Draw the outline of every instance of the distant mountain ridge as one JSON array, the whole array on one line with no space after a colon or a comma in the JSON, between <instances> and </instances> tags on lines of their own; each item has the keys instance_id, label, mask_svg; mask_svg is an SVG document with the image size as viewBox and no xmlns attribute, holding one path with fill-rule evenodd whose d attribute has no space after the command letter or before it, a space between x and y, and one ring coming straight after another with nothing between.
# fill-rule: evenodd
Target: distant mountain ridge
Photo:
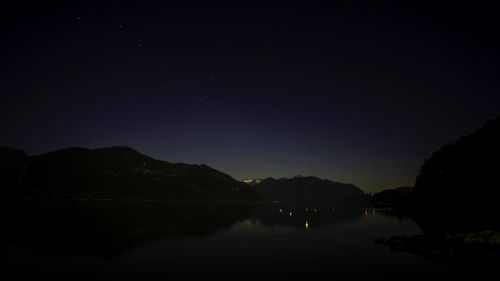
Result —
<instances>
[{"instance_id":1,"label":"distant mountain ridge","mask_svg":"<svg viewBox=\"0 0 500 281\"><path fill-rule=\"evenodd\" d=\"M407 186L404 186L391 189L386 189L373 195L371 200L374 207L383 208L387 208L406 209L409 207L411 194L412 190L412 187Z\"/></svg>"},{"instance_id":2,"label":"distant mountain ridge","mask_svg":"<svg viewBox=\"0 0 500 281\"><path fill-rule=\"evenodd\" d=\"M310 176L297 176L293 178L279 178L281 179L268 178L264 179L257 184L253 185L258 192L267 200L274 201L305 202L328 203L340 203L365 204L367 201L365 194L360 188L352 184L341 183Z\"/></svg>"},{"instance_id":3,"label":"distant mountain ridge","mask_svg":"<svg viewBox=\"0 0 500 281\"><path fill-rule=\"evenodd\" d=\"M3 187L0 192L8 196L80 198L135 199L195 200L202 199L216 200L221 199L254 200L261 198L253 189L225 174L205 165L193 165L178 163L172 163L151 158L128 147L117 146L107 148L91 149L72 147L34 156L29 156L19 150L7 148L0 149L0 183Z\"/></svg>"},{"instance_id":4,"label":"distant mountain ridge","mask_svg":"<svg viewBox=\"0 0 500 281\"><path fill-rule=\"evenodd\" d=\"M40 198L121 199L193 200L255 200L299 202L365 204L368 198L363 191L354 185L325 180L310 176L278 179L270 178L240 182L225 174L203 164L195 165L168 162L154 159L128 147L121 146L93 149L72 147L54 151L39 155L29 156L21 150L9 148L0 148L0 197Z\"/></svg>"}]
</instances>

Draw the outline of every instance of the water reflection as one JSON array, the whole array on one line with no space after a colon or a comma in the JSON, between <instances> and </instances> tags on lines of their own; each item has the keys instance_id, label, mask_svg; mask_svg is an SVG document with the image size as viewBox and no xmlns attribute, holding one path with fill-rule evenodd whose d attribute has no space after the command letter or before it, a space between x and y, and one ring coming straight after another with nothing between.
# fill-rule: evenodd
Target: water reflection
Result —
<instances>
[{"instance_id":1,"label":"water reflection","mask_svg":"<svg viewBox=\"0 0 500 281\"><path fill-rule=\"evenodd\" d=\"M154 241L189 239L202 239L220 231L227 229L239 222L267 227L291 227L297 230L310 230L333 224L358 220L362 215L362 209L346 209L336 210L330 207L318 208L311 208L290 204L229 204L187 203L177 204L161 202L122 202L100 201L20 201L3 204L0 217L6 230L0 233L0 243L25 249L60 255L116 255Z\"/></svg>"},{"instance_id":2,"label":"water reflection","mask_svg":"<svg viewBox=\"0 0 500 281\"><path fill-rule=\"evenodd\" d=\"M253 217L257 217L263 225L270 227L276 227L281 226L292 227L298 230L304 230L326 226L334 224L340 224L346 222L353 222L362 217L364 210L355 208L343 208L337 209L334 207L321 206L323 207L305 207L299 204L288 204L282 203L278 204L268 204L260 206L253 215Z\"/></svg>"},{"instance_id":3,"label":"water reflection","mask_svg":"<svg viewBox=\"0 0 500 281\"><path fill-rule=\"evenodd\" d=\"M63 280L74 279L75 275L87 280L104 279L196 279L209 278L247 280L266 279L278 280L302 278L310 280L341 279L365 279L400 280L401 273L418 268L420 273L447 274L447 272L426 263L413 256L398 257L372 242L377 238L392 235L412 235L420 233L418 227L411 221L400 221L371 210L322 206L286 204L213 204L191 203L176 204L163 202L94 202L86 201L32 202L25 201L12 204L2 204L0 215L4 228L0 235L0 245L4 250L0 255L0 272L11 272L19 276L62 276ZM415 275L415 280L422 280L427 276ZM378 263L372 263L375 256Z\"/></svg>"},{"instance_id":4,"label":"water reflection","mask_svg":"<svg viewBox=\"0 0 500 281\"><path fill-rule=\"evenodd\" d=\"M409 218L407 212L395 210L384 210L384 215L396 218L400 221L409 220L416 223L421 229L422 233L410 236L399 236L393 235L374 240L375 243L386 246L394 253L410 253L441 264L450 268L464 276L468 276L469 280L476 279L479 273L485 276L489 274L496 274L500 258L500 224L496 216L482 213L476 210L464 208L460 210L454 209L447 210L448 216L444 217L442 213L430 214L424 214L427 216L417 216L413 214Z\"/></svg>"},{"instance_id":5,"label":"water reflection","mask_svg":"<svg viewBox=\"0 0 500 281\"><path fill-rule=\"evenodd\" d=\"M0 218L5 230L0 233L0 242L10 245L14 244L22 248L55 254L76 255L115 255L150 242L165 240L174 240L191 238L196 239L201 239L219 231L229 228L236 222L250 218L257 206L249 204L227 204L189 203L177 204L157 202L83 201L21 201L7 203L2 206Z\"/></svg>"}]
</instances>

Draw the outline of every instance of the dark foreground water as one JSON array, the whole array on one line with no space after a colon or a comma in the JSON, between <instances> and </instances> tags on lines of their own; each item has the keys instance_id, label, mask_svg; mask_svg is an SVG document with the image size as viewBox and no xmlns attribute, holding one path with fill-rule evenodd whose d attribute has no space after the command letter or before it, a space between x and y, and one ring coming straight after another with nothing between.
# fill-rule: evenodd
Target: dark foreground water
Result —
<instances>
[{"instance_id":1,"label":"dark foreground water","mask_svg":"<svg viewBox=\"0 0 500 281\"><path fill-rule=\"evenodd\" d=\"M383 237L416 235L422 232L412 220L371 209L342 208L333 206L301 206L285 204L176 204L161 202L86 202L82 201L38 202L6 202L1 209L2 228L1 235L0 270L3 276L10 276L8 280L24 279L29 280L46 278L70 280L94 280L98 279L121 280L190 280L362 280L456 280L462 278L461 273L446 266L409 253L397 253L374 243L375 239Z\"/></svg>"}]
</instances>

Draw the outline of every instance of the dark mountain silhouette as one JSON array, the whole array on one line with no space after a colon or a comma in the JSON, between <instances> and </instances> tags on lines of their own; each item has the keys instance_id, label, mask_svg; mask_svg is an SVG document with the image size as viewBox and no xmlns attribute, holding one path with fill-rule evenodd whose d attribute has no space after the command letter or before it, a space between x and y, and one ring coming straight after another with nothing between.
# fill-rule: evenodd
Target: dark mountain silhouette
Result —
<instances>
[{"instance_id":1,"label":"dark mountain silhouette","mask_svg":"<svg viewBox=\"0 0 500 281\"><path fill-rule=\"evenodd\" d=\"M352 184L347 184L325 180L310 176L308 177L298 176L293 178L280 178L282 179L266 178L254 186L257 191L266 199L272 201L303 202L328 203L350 203L355 204L366 203L366 197L363 191L359 188Z\"/></svg>"},{"instance_id":2,"label":"dark mountain silhouette","mask_svg":"<svg viewBox=\"0 0 500 281\"><path fill-rule=\"evenodd\" d=\"M409 207L410 200L410 196L412 191L412 187L405 186L392 189L387 189L377 193L373 195L372 199L372 203L375 207L382 208L390 208L403 209Z\"/></svg>"},{"instance_id":3,"label":"dark mountain silhouette","mask_svg":"<svg viewBox=\"0 0 500 281\"><path fill-rule=\"evenodd\" d=\"M499 175L500 167L500 119L496 119L486 123L483 127L467 136L463 137L454 143L446 145L435 152L424 163L417 178L416 183L411 195L410 210L413 219L418 222L424 233L437 233L441 235L448 233L466 233L485 230L500 230L500 224L497 217L500 206L500 179Z\"/></svg>"},{"instance_id":4,"label":"dark mountain silhouette","mask_svg":"<svg viewBox=\"0 0 500 281\"><path fill-rule=\"evenodd\" d=\"M20 150L15 149L6 147L0 147L0 193L9 193L13 192L15 187L19 185L22 177L23 169L23 164L27 159L28 157L26 153Z\"/></svg>"},{"instance_id":5,"label":"dark mountain silhouette","mask_svg":"<svg viewBox=\"0 0 500 281\"><path fill-rule=\"evenodd\" d=\"M4 190L9 196L36 197L87 198L189 200L207 199L211 200L228 199L242 199L247 200L258 199L259 195L250 187L221 172L204 165L192 165L162 161L146 156L128 147L111 147L98 149L68 148L40 155L28 157L16 150L10 149L3 149L0 154L2 184L8 187Z\"/></svg>"},{"instance_id":6,"label":"dark mountain silhouette","mask_svg":"<svg viewBox=\"0 0 500 281\"><path fill-rule=\"evenodd\" d=\"M453 208L484 209L499 208L500 199L500 118L488 122L480 129L467 136L463 137L456 142L444 146L432 154L424 163L417 178L412 195L413 204L415 209L432 209Z\"/></svg>"},{"instance_id":7,"label":"dark mountain silhouette","mask_svg":"<svg viewBox=\"0 0 500 281\"><path fill-rule=\"evenodd\" d=\"M390 247L392 251L412 253L431 260L446 264L460 270L462 275L470 271L474 276L479 272L487 274L496 272L499 260L500 246L500 222L497 217L500 206L500 118L488 122L480 129L452 144L445 145L431 155L423 164L410 197L410 215L422 230L423 234L409 237L403 237L397 236L386 239L380 239L374 242Z\"/></svg>"},{"instance_id":8,"label":"dark mountain silhouette","mask_svg":"<svg viewBox=\"0 0 500 281\"><path fill-rule=\"evenodd\" d=\"M5 168L19 162L24 160L28 157L26 153L23 151L16 149L8 147L0 147L0 168L4 169Z\"/></svg>"}]
</instances>

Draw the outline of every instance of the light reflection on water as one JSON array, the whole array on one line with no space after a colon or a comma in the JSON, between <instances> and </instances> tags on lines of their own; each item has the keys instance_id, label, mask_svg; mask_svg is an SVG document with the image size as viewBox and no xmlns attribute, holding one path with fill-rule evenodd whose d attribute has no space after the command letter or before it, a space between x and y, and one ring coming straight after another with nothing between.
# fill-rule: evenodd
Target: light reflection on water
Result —
<instances>
[{"instance_id":1,"label":"light reflection on water","mask_svg":"<svg viewBox=\"0 0 500 281\"><path fill-rule=\"evenodd\" d=\"M401 275L406 280L423 280L437 277L441 280L452 279L453 275L447 268L410 254L395 253L373 243L376 238L404 235L409 236L421 233L419 228L411 219L384 214L372 209L357 209L328 206L296 206L283 204L237 205L206 205L202 204L165 206L157 203L112 203L76 204L72 203L55 206L31 206L10 210L10 216L4 219L9 230L1 235L3 248L7 250L2 253L2 271L22 277L43 276L66 278L80 278L146 279L150 278L167 279L212 278L233 279L237 276L239 280L271 279L276 280L304 278L310 279L366 279L401 280Z\"/></svg>"}]
</instances>

